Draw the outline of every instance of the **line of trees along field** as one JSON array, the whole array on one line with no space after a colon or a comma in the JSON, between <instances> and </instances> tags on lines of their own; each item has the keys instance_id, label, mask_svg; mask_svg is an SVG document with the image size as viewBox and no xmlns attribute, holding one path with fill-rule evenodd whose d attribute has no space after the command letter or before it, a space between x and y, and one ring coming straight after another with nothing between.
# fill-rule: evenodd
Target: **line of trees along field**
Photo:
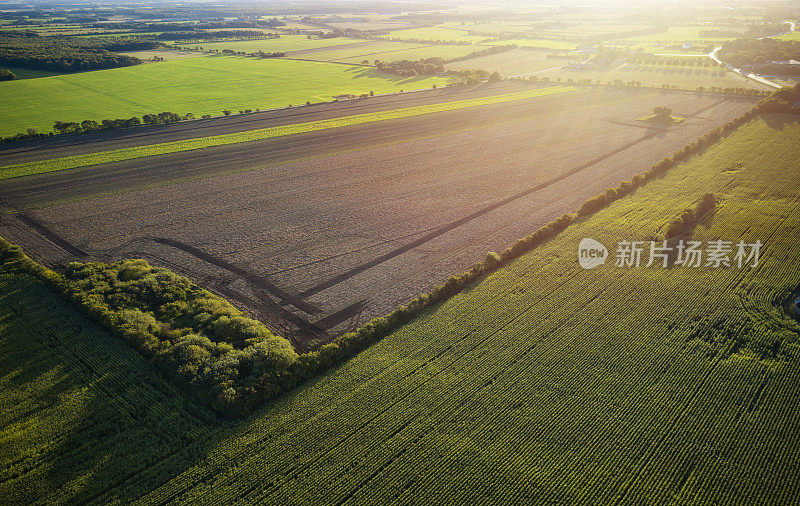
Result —
<instances>
[{"instance_id":1,"label":"line of trees along field","mask_svg":"<svg viewBox=\"0 0 800 506\"><path fill-rule=\"evenodd\" d=\"M64 134L85 133L100 130L112 130L128 128L144 125L160 125L174 123L185 120L195 119L193 112L182 116L173 112L165 111L157 114L144 114L142 118L134 117L123 119L104 119L99 122L95 120L84 120L80 122L70 121L56 121L53 126L55 134ZM42 138L53 135L53 132L39 132L35 129L29 127L25 133L17 133L16 135L0 139L3 142L14 142Z\"/></svg>"},{"instance_id":2,"label":"line of trees along field","mask_svg":"<svg viewBox=\"0 0 800 506\"><path fill-rule=\"evenodd\" d=\"M14 67L61 72L81 71L112 68L136 65L143 62L138 58L114 53L114 51L148 50L157 47L157 42L136 38L96 37L74 37L54 36L42 37L32 32L22 33L0 33L0 64Z\"/></svg>"},{"instance_id":3,"label":"line of trees along field","mask_svg":"<svg viewBox=\"0 0 800 506\"><path fill-rule=\"evenodd\" d=\"M403 305L384 317L375 318L357 330L343 335L315 351L298 355L287 340L271 333L262 323L247 317L225 300L196 286L186 278L165 269L154 267L142 260L128 260L110 264L95 262L70 264L63 275L47 269L31 260L17 247L0 238L0 264L11 264L11 268L30 273L54 285L66 296L146 356L199 399L224 415L234 416L249 412L275 397L364 349L430 308L448 299L485 276L558 235L578 219L589 216L702 151L762 112L784 112L800 114L800 108L793 105L800 97L799 85L777 91L742 116L706 134L645 172L585 202L575 214L565 214L500 253L489 252L485 259L468 271L451 277L443 284ZM692 215L707 212L710 201L704 197Z\"/></svg>"}]
</instances>

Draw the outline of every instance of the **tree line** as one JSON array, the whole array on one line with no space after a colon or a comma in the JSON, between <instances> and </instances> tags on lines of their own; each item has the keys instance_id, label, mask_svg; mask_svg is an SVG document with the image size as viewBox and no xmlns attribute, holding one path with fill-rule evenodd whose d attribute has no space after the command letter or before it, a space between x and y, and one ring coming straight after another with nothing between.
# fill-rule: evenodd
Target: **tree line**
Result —
<instances>
[{"instance_id":1,"label":"tree line","mask_svg":"<svg viewBox=\"0 0 800 506\"><path fill-rule=\"evenodd\" d=\"M153 37L158 40L167 40L172 41L194 39L211 40L231 38L266 39L275 39L280 38L280 34L274 33L266 33L248 30L221 30L212 32L203 30L195 30L191 31L177 31L163 32Z\"/></svg>"},{"instance_id":2,"label":"tree line","mask_svg":"<svg viewBox=\"0 0 800 506\"><path fill-rule=\"evenodd\" d=\"M130 66L142 63L140 59L131 56L117 54L113 51L147 50L157 47L157 43L137 38L97 37L77 37L55 36L42 37L32 31L22 33L0 33L0 64L15 67L62 72L80 71Z\"/></svg>"},{"instance_id":3,"label":"tree line","mask_svg":"<svg viewBox=\"0 0 800 506\"><path fill-rule=\"evenodd\" d=\"M517 44L511 44L509 45L498 45L492 46L482 50L472 52L466 55L459 57L454 58L447 60L447 63L456 62L479 57L492 55L497 54L508 51L518 48Z\"/></svg>"},{"instance_id":4,"label":"tree line","mask_svg":"<svg viewBox=\"0 0 800 506\"><path fill-rule=\"evenodd\" d=\"M242 20L236 20L209 22L187 23L177 23L141 22L131 21L107 23L97 23L89 26L93 28L99 28L107 30L119 30L149 32L187 31L187 29L198 30L233 28L268 28L284 26L286 24L276 18L272 18L267 20L248 21Z\"/></svg>"},{"instance_id":5,"label":"tree line","mask_svg":"<svg viewBox=\"0 0 800 506\"><path fill-rule=\"evenodd\" d=\"M195 119L195 115L191 112L183 116L172 112L165 111L160 113L146 114L141 117L133 117L125 119L104 119L99 122L95 120L84 120L80 122L72 121L55 121L52 132L41 133L32 128L28 128L26 133L18 133L13 136L2 138L2 142L14 142L42 138L57 134L83 133L101 130L111 130L127 128L143 125L155 125L175 123L184 120Z\"/></svg>"}]
</instances>

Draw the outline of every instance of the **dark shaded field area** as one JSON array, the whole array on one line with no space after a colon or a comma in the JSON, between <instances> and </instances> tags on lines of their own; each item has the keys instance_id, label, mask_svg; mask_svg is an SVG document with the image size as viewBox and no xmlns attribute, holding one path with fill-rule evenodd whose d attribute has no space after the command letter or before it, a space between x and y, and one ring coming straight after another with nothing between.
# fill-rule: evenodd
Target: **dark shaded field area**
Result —
<instances>
[{"instance_id":1,"label":"dark shaded field area","mask_svg":"<svg viewBox=\"0 0 800 506\"><path fill-rule=\"evenodd\" d=\"M706 132L740 115L753 105L749 100L655 90L596 88L508 103L127 161L0 182L0 201L11 211L0 218L0 234L48 265L63 265L72 260L142 258L180 272L247 309L303 349L386 312L477 262L490 250L500 250L563 213L575 211L584 200L643 171ZM0 154L2 164L284 124L522 89L524 83L506 83L476 90L453 89L281 111L114 134L99 138L81 137L48 140L44 150L17 146ZM667 106L687 121L667 129L649 128L634 119L646 115L655 106Z\"/></svg>"}]
</instances>

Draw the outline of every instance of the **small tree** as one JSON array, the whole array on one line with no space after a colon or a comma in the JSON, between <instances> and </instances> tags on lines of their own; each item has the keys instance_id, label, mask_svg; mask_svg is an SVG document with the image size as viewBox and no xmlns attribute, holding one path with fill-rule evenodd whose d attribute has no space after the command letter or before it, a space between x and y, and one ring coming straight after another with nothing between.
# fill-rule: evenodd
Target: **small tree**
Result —
<instances>
[{"instance_id":1,"label":"small tree","mask_svg":"<svg viewBox=\"0 0 800 506\"><path fill-rule=\"evenodd\" d=\"M672 108L658 106L653 108L653 112L654 120L667 122L671 122L672 118L671 119Z\"/></svg>"}]
</instances>

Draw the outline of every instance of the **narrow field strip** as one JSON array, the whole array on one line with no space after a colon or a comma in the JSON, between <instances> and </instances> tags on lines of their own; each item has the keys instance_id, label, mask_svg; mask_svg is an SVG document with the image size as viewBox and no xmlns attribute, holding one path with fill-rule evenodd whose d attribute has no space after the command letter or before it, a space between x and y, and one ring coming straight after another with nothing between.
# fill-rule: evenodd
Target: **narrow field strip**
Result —
<instances>
[{"instance_id":1,"label":"narrow field strip","mask_svg":"<svg viewBox=\"0 0 800 506\"><path fill-rule=\"evenodd\" d=\"M138 158L266 139L335 128L416 116L434 113L502 103L573 91L580 88L568 86L553 87L436 104L403 108L279 126L234 133L105 151L24 163L0 167L0 179L6 179Z\"/></svg>"}]
</instances>

